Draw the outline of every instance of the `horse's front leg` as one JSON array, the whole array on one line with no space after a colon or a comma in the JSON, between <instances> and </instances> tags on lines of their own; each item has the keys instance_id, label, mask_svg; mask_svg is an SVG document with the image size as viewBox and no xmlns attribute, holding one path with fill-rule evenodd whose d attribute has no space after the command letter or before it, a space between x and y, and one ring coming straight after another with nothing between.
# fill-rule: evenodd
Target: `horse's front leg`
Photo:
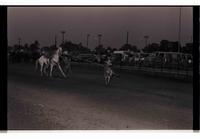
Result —
<instances>
[{"instance_id":1,"label":"horse's front leg","mask_svg":"<svg viewBox=\"0 0 200 139\"><path fill-rule=\"evenodd\" d=\"M107 86L107 77L105 72L104 71L104 77L105 83Z\"/></svg>"},{"instance_id":2,"label":"horse's front leg","mask_svg":"<svg viewBox=\"0 0 200 139\"><path fill-rule=\"evenodd\" d=\"M52 72L54 65L55 64L50 64L50 77L52 77Z\"/></svg>"},{"instance_id":3,"label":"horse's front leg","mask_svg":"<svg viewBox=\"0 0 200 139\"><path fill-rule=\"evenodd\" d=\"M43 64L41 64L40 69L40 73L42 77L43 75Z\"/></svg>"},{"instance_id":4,"label":"horse's front leg","mask_svg":"<svg viewBox=\"0 0 200 139\"><path fill-rule=\"evenodd\" d=\"M69 73L72 74L72 72L71 63L69 66L68 73L69 75Z\"/></svg>"},{"instance_id":5,"label":"horse's front leg","mask_svg":"<svg viewBox=\"0 0 200 139\"><path fill-rule=\"evenodd\" d=\"M103 78L105 78L105 84L108 85L109 83L109 76L107 75Z\"/></svg>"},{"instance_id":6,"label":"horse's front leg","mask_svg":"<svg viewBox=\"0 0 200 139\"><path fill-rule=\"evenodd\" d=\"M68 76L69 68L67 65L64 67L64 72L66 75L67 76Z\"/></svg>"},{"instance_id":7,"label":"horse's front leg","mask_svg":"<svg viewBox=\"0 0 200 139\"><path fill-rule=\"evenodd\" d=\"M107 79L104 75L105 84L107 85Z\"/></svg>"},{"instance_id":8,"label":"horse's front leg","mask_svg":"<svg viewBox=\"0 0 200 139\"><path fill-rule=\"evenodd\" d=\"M108 83L106 84L110 84L110 82L111 76L108 76Z\"/></svg>"},{"instance_id":9,"label":"horse's front leg","mask_svg":"<svg viewBox=\"0 0 200 139\"><path fill-rule=\"evenodd\" d=\"M61 67L59 63L57 64L59 69L64 77L66 77L66 76Z\"/></svg>"},{"instance_id":10,"label":"horse's front leg","mask_svg":"<svg viewBox=\"0 0 200 139\"><path fill-rule=\"evenodd\" d=\"M67 73L69 77L69 73L70 75L72 73L71 66L70 64L68 67Z\"/></svg>"}]
</instances>

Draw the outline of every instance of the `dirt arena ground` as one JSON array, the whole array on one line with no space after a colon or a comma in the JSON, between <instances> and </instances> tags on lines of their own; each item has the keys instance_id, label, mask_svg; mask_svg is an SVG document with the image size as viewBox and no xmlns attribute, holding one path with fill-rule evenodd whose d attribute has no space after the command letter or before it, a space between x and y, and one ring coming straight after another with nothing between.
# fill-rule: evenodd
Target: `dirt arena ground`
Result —
<instances>
[{"instance_id":1,"label":"dirt arena ground","mask_svg":"<svg viewBox=\"0 0 200 139\"><path fill-rule=\"evenodd\" d=\"M33 130L41 130L54 129L58 130L62 129L69 130L111 130L109 129L118 130L154 129L192 129L192 103L193 105L192 83L163 78L127 73L120 73L120 78L114 78L112 81L110 86L105 86L103 78L103 70L86 67L82 68L77 66L73 67L73 71L69 78L53 77L54 78L45 77L41 77L38 71L36 72L33 64L10 64L8 67L8 129Z\"/></svg>"}]
</instances>

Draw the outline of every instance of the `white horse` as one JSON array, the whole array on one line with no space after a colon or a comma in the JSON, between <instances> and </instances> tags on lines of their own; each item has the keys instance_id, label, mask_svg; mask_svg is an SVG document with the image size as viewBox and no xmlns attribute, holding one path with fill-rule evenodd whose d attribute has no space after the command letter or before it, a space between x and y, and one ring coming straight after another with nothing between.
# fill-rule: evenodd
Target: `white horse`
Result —
<instances>
[{"instance_id":1,"label":"white horse","mask_svg":"<svg viewBox=\"0 0 200 139\"><path fill-rule=\"evenodd\" d=\"M56 49L55 51L51 57L50 60L50 77L52 77L52 73L54 66L57 66L59 69L61 73L64 77L66 77L65 73L63 71L60 65L59 59L62 53L62 48L61 47L57 47L57 51Z\"/></svg>"},{"instance_id":2,"label":"white horse","mask_svg":"<svg viewBox=\"0 0 200 139\"><path fill-rule=\"evenodd\" d=\"M36 60L35 67L37 71L38 65L39 63L40 67L40 73L42 77L43 75L43 71L47 76L47 71L46 71L49 65L49 58L48 58L43 55L41 57Z\"/></svg>"}]
</instances>

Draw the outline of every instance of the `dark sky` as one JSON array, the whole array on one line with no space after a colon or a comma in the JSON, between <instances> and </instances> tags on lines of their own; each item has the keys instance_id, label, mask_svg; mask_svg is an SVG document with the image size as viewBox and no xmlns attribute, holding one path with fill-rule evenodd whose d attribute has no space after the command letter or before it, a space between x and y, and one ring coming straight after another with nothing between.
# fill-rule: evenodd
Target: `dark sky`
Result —
<instances>
[{"instance_id":1,"label":"dark sky","mask_svg":"<svg viewBox=\"0 0 200 139\"><path fill-rule=\"evenodd\" d=\"M140 48L144 47L144 36L149 35L150 37L149 42L158 42L163 39L167 39L173 41L178 41L179 11L180 8L174 7L103 7L50 7L46 8L42 7L9 7L8 10L8 34L9 46L17 43L18 36L22 38L22 44L26 43L30 43L35 40L39 40L41 46L49 45L54 43L54 37L57 33L58 42L61 43L61 30L66 30L66 39L72 41L76 43L82 42L83 45L86 45L86 35L87 33L91 34L89 45L90 48L94 48L97 44L97 34L103 34L102 40L103 46L109 46L118 48L125 43L126 39L126 31L130 32L129 42L136 45ZM181 43L183 44L190 41L192 36L192 27L193 29L192 16L193 16L191 7L183 7L182 10L182 22Z\"/></svg>"}]
</instances>

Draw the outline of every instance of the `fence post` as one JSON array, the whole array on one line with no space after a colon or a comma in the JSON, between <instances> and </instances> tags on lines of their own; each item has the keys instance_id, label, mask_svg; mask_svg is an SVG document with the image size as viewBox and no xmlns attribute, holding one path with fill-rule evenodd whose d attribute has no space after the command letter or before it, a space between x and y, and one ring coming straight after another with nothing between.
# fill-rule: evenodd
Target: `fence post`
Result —
<instances>
[{"instance_id":1,"label":"fence post","mask_svg":"<svg viewBox=\"0 0 200 139\"><path fill-rule=\"evenodd\" d=\"M188 78L188 67L186 63L185 68L186 74L186 78Z\"/></svg>"},{"instance_id":2,"label":"fence post","mask_svg":"<svg viewBox=\"0 0 200 139\"><path fill-rule=\"evenodd\" d=\"M161 61L161 72L163 72L163 58Z\"/></svg>"},{"instance_id":3,"label":"fence post","mask_svg":"<svg viewBox=\"0 0 200 139\"><path fill-rule=\"evenodd\" d=\"M177 68L177 75L179 75L179 68L180 64L179 66L179 61L178 59Z\"/></svg>"}]
</instances>

